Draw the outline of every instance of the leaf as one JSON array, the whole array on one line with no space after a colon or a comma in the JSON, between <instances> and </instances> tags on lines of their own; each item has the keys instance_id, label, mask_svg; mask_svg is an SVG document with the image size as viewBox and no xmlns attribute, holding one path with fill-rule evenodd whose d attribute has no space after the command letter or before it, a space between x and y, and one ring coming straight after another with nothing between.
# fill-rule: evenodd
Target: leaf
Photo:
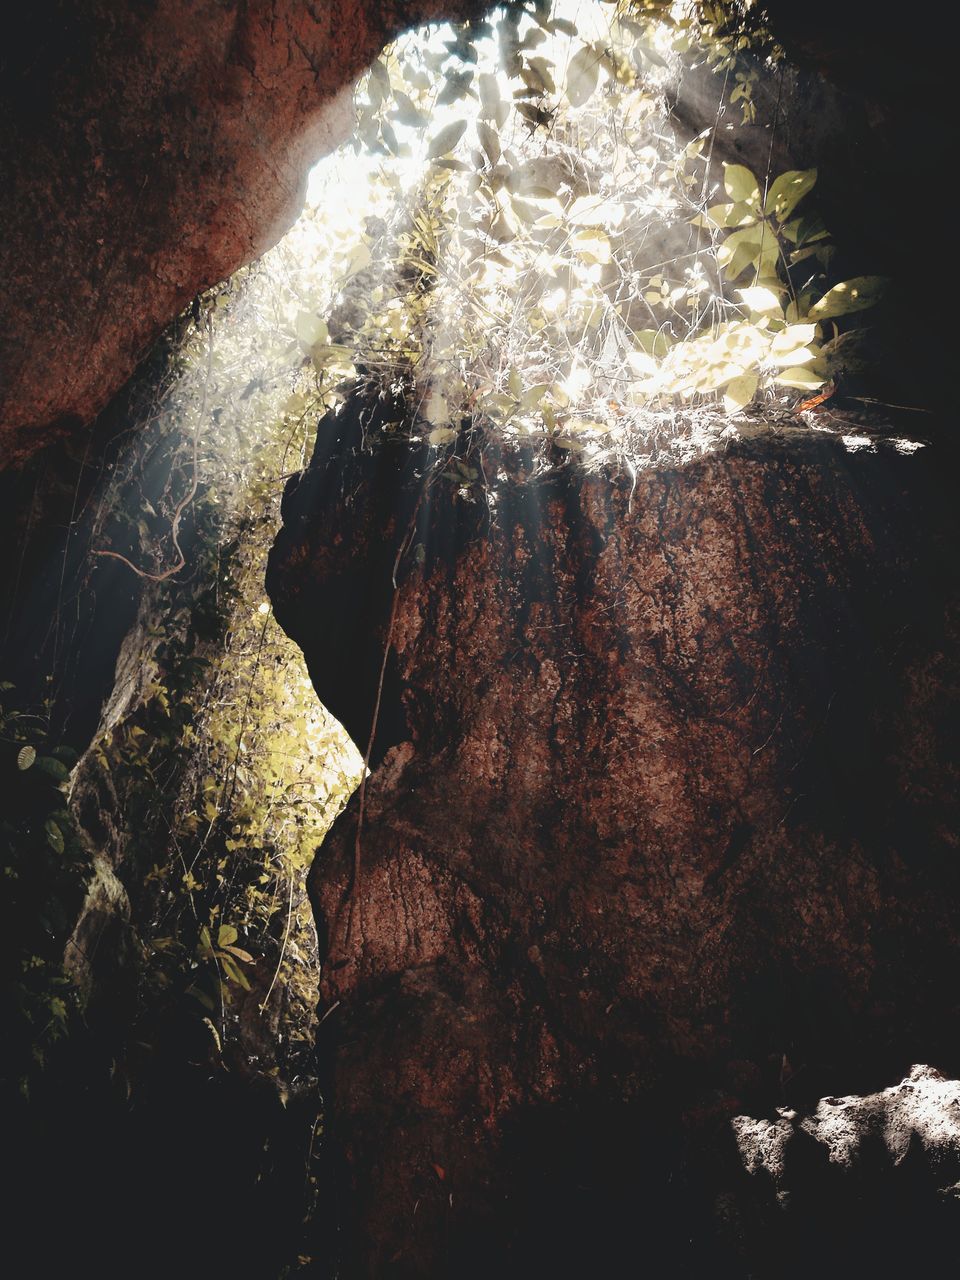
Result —
<instances>
[{"instance_id":1,"label":"leaf","mask_svg":"<svg viewBox=\"0 0 960 1280\"><path fill-rule=\"evenodd\" d=\"M610 262L612 254L609 238L600 228L584 228L572 233L570 237L570 244L580 256L591 262L605 264Z\"/></svg>"},{"instance_id":2,"label":"leaf","mask_svg":"<svg viewBox=\"0 0 960 1280\"><path fill-rule=\"evenodd\" d=\"M343 269L341 279L347 279L365 269L371 264L372 258L371 250L365 242L361 241L352 251ZM327 342L326 332L320 341Z\"/></svg>"},{"instance_id":3,"label":"leaf","mask_svg":"<svg viewBox=\"0 0 960 1280\"><path fill-rule=\"evenodd\" d=\"M396 109L391 113L393 119L405 126L418 129L425 127L428 122L428 117L417 108L410 97L402 91L398 90L394 94L397 105Z\"/></svg>"},{"instance_id":4,"label":"leaf","mask_svg":"<svg viewBox=\"0 0 960 1280\"><path fill-rule=\"evenodd\" d=\"M816 334L816 324L799 324L789 326L775 336L770 346L769 357L773 363L785 366L806 363L814 358L816 353L808 348L808 344L814 341Z\"/></svg>"},{"instance_id":5,"label":"leaf","mask_svg":"<svg viewBox=\"0 0 960 1280\"><path fill-rule=\"evenodd\" d=\"M736 164L724 164L724 186L733 203L746 203L752 206L758 206L760 198L759 184L752 171L745 166Z\"/></svg>"},{"instance_id":6,"label":"leaf","mask_svg":"<svg viewBox=\"0 0 960 1280\"><path fill-rule=\"evenodd\" d=\"M549 124L553 117L553 112L545 110L527 102L517 102L516 107L517 112L527 120L535 127Z\"/></svg>"},{"instance_id":7,"label":"leaf","mask_svg":"<svg viewBox=\"0 0 960 1280\"><path fill-rule=\"evenodd\" d=\"M486 118L496 118L501 101L501 97L497 77L490 73L481 73L478 77L478 84L481 106L481 117Z\"/></svg>"},{"instance_id":8,"label":"leaf","mask_svg":"<svg viewBox=\"0 0 960 1280\"><path fill-rule=\"evenodd\" d=\"M798 366L785 368L775 376L775 380L779 385L805 390L814 390L823 385L824 379L818 378L812 370Z\"/></svg>"},{"instance_id":9,"label":"leaf","mask_svg":"<svg viewBox=\"0 0 960 1280\"><path fill-rule=\"evenodd\" d=\"M302 345L309 349L319 342L327 342L328 332L326 323L314 313L302 310L297 315L295 322L295 332Z\"/></svg>"},{"instance_id":10,"label":"leaf","mask_svg":"<svg viewBox=\"0 0 960 1280\"><path fill-rule=\"evenodd\" d=\"M835 285L816 303L809 309L809 315L819 320L836 317L869 308L879 302L885 291L888 282L884 277L874 276L861 276Z\"/></svg>"},{"instance_id":11,"label":"leaf","mask_svg":"<svg viewBox=\"0 0 960 1280\"><path fill-rule=\"evenodd\" d=\"M534 223L546 216L543 210L515 196L511 196L511 208L519 220L529 225Z\"/></svg>"},{"instance_id":12,"label":"leaf","mask_svg":"<svg viewBox=\"0 0 960 1280\"><path fill-rule=\"evenodd\" d=\"M598 84L600 64L599 56L591 46L584 46L571 59L567 70L566 89L567 99L574 108L582 107L593 94Z\"/></svg>"},{"instance_id":13,"label":"leaf","mask_svg":"<svg viewBox=\"0 0 960 1280\"><path fill-rule=\"evenodd\" d=\"M389 91L390 87L390 78L386 67L378 58L370 65L370 73L371 79L379 83L385 91Z\"/></svg>"},{"instance_id":14,"label":"leaf","mask_svg":"<svg viewBox=\"0 0 960 1280\"><path fill-rule=\"evenodd\" d=\"M467 128L466 120L460 119L444 127L430 142L427 153L428 159L437 159L450 153L456 147Z\"/></svg>"},{"instance_id":15,"label":"leaf","mask_svg":"<svg viewBox=\"0 0 960 1280\"><path fill-rule=\"evenodd\" d=\"M780 316L782 311L780 299L773 290L762 286L738 290L744 304L751 312L761 316Z\"/></svg>"},{"instance_id":16,"label":"leaf","mask_svg":"<svg viewBox=\"0 0 960 1280\"><path fill-rule=\"evenodd\" d=\"M438 95L436 101L437 106L448 105L467 95L474 74L472 70L461 72L448 71L445 78L446 83Z\"/></svg>"},{"instance_id":17,"label":"leaf","mask_svg":"<svg viewBox=\"0 0 960 1280\"><path fill-rule=\"evenodd\" d=\"M68 780L70 771L62 762L52 757L43 756L36 759L36 767L55 779L60 782L64 782Z\"/></svg>"},{"instance_id":18,"label":"leaf","mask_svg":"<svg viewBox=\"0 0 960 1280\"><path fill-rule=\"evenodd\" d=\"M729 413L735 413L746 407L754 397L758 384L758 376L751 374L744 374L731 379L724 390L723 397L725 411Z\"/></svg>"},{"instance_id":19,"label":"leaf","mask_svg":"<svg viewBox=\"0 0 960 1280\"><path fill-rule=\"evenodd\" d=\"M457 433L456 429L449 427L436 427L427 435L428 443L433 447L438 447L451 442L457 437Z\"/></svg>"},{"instance_id":20,"label":"leaf","mask_svg":"<svg viewBox=\"0 0 960 1280\"><path fill-rule=\"evenodd\" d=\"M219 959L224 971L228 978L241 986L244 990L248 991L252 990L250 984L246 976L233 960L226 953L220 952Z\"/></svg>"},{"instance_id":21,"label":"leaf","mask_svg":"<svg viewBox=\"0 0 960 1280\"><path fill-rule=\"evenodd\" d=\"M495 129L482 121L478 121L476 125L477 137L491 166L495 166L499 162L501 154L501 149L499 136Z\"/></svg>"},{"instance_id":22,"label":"leaf","mask_svg":"<svg viewBox=\"0 0 960 1280\"><path fill-rule=\"evenodd\" d=\"M708 208L703 214L691 219L691 225L722 228L751 225L756 222L756 216L748 204L741 202L731 202L714 205Z\"/></svg>"},{"instance_id":23,"label":"leaf","mask_svg":"<svg viewBox=\"0 0 960 1280\"><path fill-rule=\"evenodd\" d=\"M57 854L63 854L65 849L65 844L63 834L52 818L48 818L45 823L45 830L48 844Z\"/></svg>"},{"instance_id":24,"label":"leaf","mask_svg":"<svg viewBox=\"0 0 960 1280\"><path fill-rule=\"evenodd\" d=\"M781 222L788 218L798 203L813 187L817 180L818 172L816 168L804 170L790 170L779 175L769 187L764 205L764 213L768 215L772 214Z\"/></svg>"},{"instance_id":25,"label":"leaf","mask_svg":"<svg viewBox=\"0 0 960 1280\"><path fill-rule=\"evenodd\" d=\"M381 120L381 136L389 151L395 156L399 156L399 143L395 132L387 120Z\"/></svg>"},{"instance_id":26,"label":"leaf","mask_svg":"<svg viewBox=\"0 0 960 1280\"><path fill-rule=\"evenodd\" d=\"M230 925L222 924L219 928L217 938L217 945L223 947L236 942L238 935L237 929Z\"/></svg>"},{"instance_id":27,"label":"leaf","mask_svg":"<svg viewBox=\"0 0 960 1280\"><path fill-rule=\"evenodd\" d=\"M227 945L223 946L223 950L227 951L234 957L245 963L255 963L254 958L250 953L243 949L233 945Z\"/></svg>"},{"instance_id":28,"label":"leaf","mask_svg":"<svg viewBox=\"0 0 960 1280\"><path fill-rule=\"evenodd\" d=\"M22 771L28 770L34 763L37 757L36 749L33 746L27 745L21 748L17 756L17 768Z\"/></svg>"},{"instance_id":29,"label":"leaf","mask_svg":"<svg viewBox=\"0 0 960 1280\"><path fill-rule=\"evenodd\" d=\"M521 410L529 410L538 407L541 401L548 391L550 384L542 383L528 388L522 395L520 399L520 406Z\"/></svg>"},{"instance_id":30,"label":"leaf","mask_svg":"<svg viewBox=\"0 0 960 1280\"><path fill-rule=\"evenodd\" d=\"M779 257L779 247L774 232L763 223L732 232L718 248L717 261L729 279L735 280L750 266L758 266L760 275L766 275L765 267L774 267Z\"/></svg>"}]
</instances>

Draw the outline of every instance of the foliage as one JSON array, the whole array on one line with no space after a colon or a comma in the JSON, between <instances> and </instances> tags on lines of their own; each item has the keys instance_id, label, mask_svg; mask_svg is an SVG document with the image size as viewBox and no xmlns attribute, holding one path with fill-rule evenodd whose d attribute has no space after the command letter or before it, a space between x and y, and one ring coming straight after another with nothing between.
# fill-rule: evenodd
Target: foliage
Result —
<instances>
[{"instance_id":1,"label":"foliage","mask_svg":"<svg viewBox=\"0 0 960 1280\"><path fill-rule=\"evenodd\" d=\"M756 175L742 165L712 166L715 128L682 145L671 132L664 89L692 58L706 58L736 76L729 100L742 102L758 63L743 64L740 50L758 37L732 21L729 7L708 6L699 22L672 6L654 4L577 10L507 7L495 25L476 21L429 39L401 41L375 63L360 92L354 149L380 161L374 180L393 200L382 199L353 250L352 268L329 311L306 301L297 328L327 405L351 364L380 379L415 372L419 418L439 446L470 416L590 454L627 433L642 433L652 414L720 407L730 414L789 389L810 392L834 372L835 319L876 303L883 283L872 277L832 285L827 275L832 252L827 230L805 202L816 182L816 170Z\"/></svg>"},{"instance_id":2,"label":"foliage","mask_svg":"<svg viewBox=\"0 0 960 1280\"><path fill-rule=\"evenodd\" d=\"M0 921L4 962L3 1017L5 1052L1 1083L28 1094L34 1075L43 1068L53 1047L66 1034L76 1015L76 999L63 968L63 938L71 926L83 895L83 879L89 863L64 792L76 755L69 746L52 741L45 716L18 704L17 691L8 681L0 685L0 768L5 776L3 813L0 819L0 862L4 883Z\"/></svg>"}]
</instances>

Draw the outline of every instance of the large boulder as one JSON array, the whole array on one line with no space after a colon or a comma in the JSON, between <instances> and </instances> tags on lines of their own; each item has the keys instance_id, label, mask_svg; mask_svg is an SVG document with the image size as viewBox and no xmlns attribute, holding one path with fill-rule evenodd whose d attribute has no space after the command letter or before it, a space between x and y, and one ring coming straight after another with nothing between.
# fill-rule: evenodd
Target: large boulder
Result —
<instances>
[{"instance_id":1,"label":"large boulder","mask_svg":"<svg viewBox=\"0 0 960 1280\"><path fill-rule=\"evenodd\" d=\"M337 1146L346 1275L530 1274L535 1260L603 1267L639 1234L646 1250L670 1249L679 1275L719 1262L709 1213L698 1228L688 1180L676 1176L675 1152L708 1152L735 1113L897 1080L911 1061L956 1062L955 983L960 944L956 753L957 701L955 523L941 458L789 426L721 440L712 452L635 472L623 457L584 469L479 436L441 462L377 426L394 408L355 404L321 425L314 465L290 484L267 581L278 619L303 648L318 692L365 750L376 718L369 779L319 852L310 881L323 951L323 1044Z\"/></svg>"}]
</instances>

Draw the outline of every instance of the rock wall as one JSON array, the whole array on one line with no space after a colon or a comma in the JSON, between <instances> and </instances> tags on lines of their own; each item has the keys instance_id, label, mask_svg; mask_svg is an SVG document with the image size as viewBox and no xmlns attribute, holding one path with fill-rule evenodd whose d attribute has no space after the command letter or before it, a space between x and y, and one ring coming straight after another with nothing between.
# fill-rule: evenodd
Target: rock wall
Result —
<instances>
[{"instance_id":1,"label":"rock wall","mask_svg":"<svg viewBox=\"0 0 960 1280\"><path fill-rule=\"evenodd\" d=\"M958 956L956 574L948 549L956 531L942 461L928 450L906 457L889 444L852 454L838 437L788 428L636 475L611 463L588 474L478 439L436 469L421 447L378 437L376 403L322 423L313 467L289 487L267 582L279 621L304 649L319 695L364 748L379 695L377 767L319 852L310 881L324 949L322 1054L329 1068L345 1275L567 1274L566 1265L603 1270L642 1237L645 1258L671 1258L669 1274L727 1274L710 1162L731 1158L730 1116L883 1085L919 1060L957 1067L954 981Z\"/></svg>"},{"instance_id":2,"label":"rock wall","mask_svg":"<svg viewBox=\"0 0 960 1280\"><path fill-rule=\"evenodd\" d=\"M160 0L146 6L106 0L40 0L7 15L0 64L0 107L4 120L0 214L4 230L0 259L4 320L0 343L0 466L15 464L60 433L92 419L125 382L149 345L198 292L226 277L276 243L300 211L308 167L347 136L352 128L351 90L354 79L401 29L438 17L463 15L479 6L469 0L345 0L337 4L281 0Z\"/></svg>"}]
</instances>

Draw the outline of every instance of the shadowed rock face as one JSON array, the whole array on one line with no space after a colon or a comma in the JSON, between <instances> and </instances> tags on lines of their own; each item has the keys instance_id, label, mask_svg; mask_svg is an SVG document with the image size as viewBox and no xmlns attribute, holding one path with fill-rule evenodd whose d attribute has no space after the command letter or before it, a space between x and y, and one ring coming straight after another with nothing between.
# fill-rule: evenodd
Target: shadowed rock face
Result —
<instances>
[{"instance_id":1,"label":"shadowed rock face","mask_svg":"<svg viewBox=\"0 0 960 1280\"><path fill-rule=\"evenodd\" d=\"M530 1267L605 1266L642 1237L648 1257L671 1256L675 1275L725 1265L711 1163L736 1158L727 1119L737 1112L886 1084L915 1060L956 1063L954 976L958 957L956 573L948 553L954 525L931 452L848 454L839 440L785 430L695 461L629 476L617 470L532 472L532 459L482 443L466 458L481 480L462 486L449 465L425 483L427 457L377 440L375 413L361 442L358 405L321 427L315 465L290 486L267 581L279 621L304 649L318 693L365 747L382 667L378 767L367 782L356 885L358 796L319 852L310 883L325 953L323 1034L340 1168L346 1275L548 1274Z\"/></svg>"},{"instance_id":2,"label":"shadowed rock face","mask_svg":"<svg viewBox=\"0 0 960 1280\"><path fill-rule=\"evenodd\" d=\"M299 214L308 167L343 140L353 126L350 95L353 80L401 29L440 16L462 16L479 7L470 0L345 0L340 4L257 0L159 0L149 5L100 0L38 0L9 14L0 62L0 105L4 121L0 210L4 230L0 258L4 319L0 343L0 466L13 464L73 425L90 420L128 378L147 347L199 291L225 278L275 244Z\"/></svg>"}]
</instances>

